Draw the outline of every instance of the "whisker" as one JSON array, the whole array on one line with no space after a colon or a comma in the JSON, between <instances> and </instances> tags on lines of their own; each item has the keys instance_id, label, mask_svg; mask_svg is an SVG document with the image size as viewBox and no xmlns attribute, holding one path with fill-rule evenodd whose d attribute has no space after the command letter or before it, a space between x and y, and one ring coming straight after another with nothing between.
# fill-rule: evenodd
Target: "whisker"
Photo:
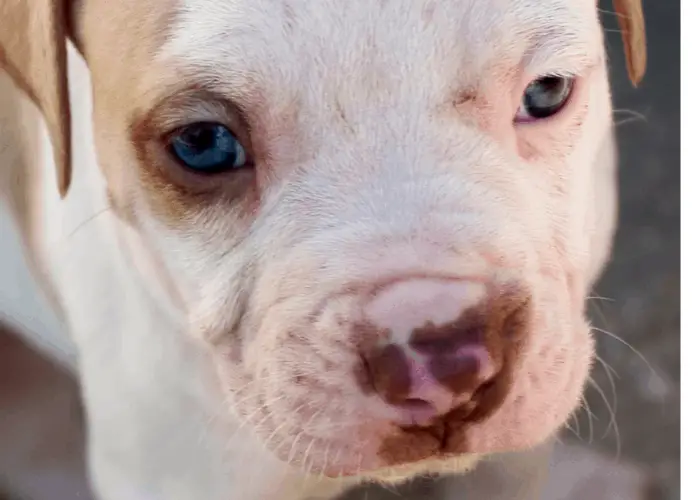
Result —
<instances>
[{"instance_id":1,"label":"whisker","mask_svg":"<svg viewBox=\"0 0 700 500\"><path fill-rule=\"evenodd\" d=\"M592 411L588 402L584 395L582 399L582 404L587 414L588 418L588 434L589 432L588 443L589 445L593 443L594 435L594 430L593 423L594 417Z\"/></svg>"},{"instance_id":2,"label":"whisker","mask_svg":"<svg viewBox=\"0 0 700 500\"><path fill-rule=\"evenodd\" d=\"M326 449L324 453L324 458L321 469L321 476L325 475L327 466L328 466L328 454L330 450L330 443L326 443Z\"/></svg>"},{"instance_id":3,"label":"whisker","mask_svg":"<svg viewBox=\"0 0 700 500\"><path fill-rule=\"evenodd\" d=\"M253 433L258 433L262 430L263 426L268 420L273 419L273 412L269 411L267 415L266 415L258 422L257 422L253 428Z\"/></svg>"},{"instance_id":4,"label":"whisker","mask_svg":"<svg viewBox=\"0 0 700 500\"><path fill-rule=\"evenodd\" d=\"M615 302L615 299L612 298L595 295L591 295L586 298L588 300L596 300L610 302Z\"/></svg>"},{"instance_id":5,"label":"whisker","mask_svg":"<svg viewBox=\"0 0 700 500\"><path fill-rule=\"evenodd\" d=\"M613 114L626 114L637 118L643 121L647 121L648 120L645 114L639 111L627 108L617 108L613 110Z\"/></svg>"},{"instance_id":6,"label":"whisker","mask_svg":"<svg viewBox=\"0 0 700 500\"><path fill-rule=\"evenodd\" d=\"M297 435L288 455L287 463L289 464L293 458L292 452L294 451L294 446L296 445L296 441L303 435L309 436L311 440L302 459L300 463L300 468L304 475L304 479L302 487L302 490L305 490L307 481L310 474L310 467L307 467L307 462L309 455L311 449L316 440L305 431L307 430L301 430ZM309 420L309 424L323 412L320 408L313 414Z\"/></svg>"},{"instance_id":7,"label":"whisker","mask_svg":"<svg viewBox=\"0 0 700 500\"><path fill-rule=\"evenodd\" d=\"M614 122L615 127L619 127L640 121L638 118L634 117L624 119L620 120Z\"/></svg>"},{"instance_id":8,"label":"whisker","mask_svg":"<svg viewBox=\"0 0 700 500\"><path fill-rule=\"evenodd\" d=\"M580 432L580 427L578 419L578 413L576 412L571 416L573 417L574 431L575 435L581 440L582 440Z\"/></svg>"},{"instance_id":9,"label":"whisker","mask_svg":"<svg viewBox=\"0 0 700 500\"><path fill-rule=\"evenodd\" d=\"M256 417L258 413L263 412L266 408L266 406L262 405L259 407L238 423L238 426L237 431L238 431L244 428Z\"/></svg>"},{"instance_id":10,"label":"whisker","mask_svg":"<svg viewBox=\"0 0 700 500\"><path fill-rule=\"evenodd\" d=\"M611 387L612 393L612 405L616 414L618 402L616 387L613 377L614 374L619 380L619 376L612 367L608 364L598 355L596 355L596 359L603 367L605 371ZM603 434L601 439L605 439L611 430L613 425L609 422L607 427Z\"/></svg>"},{"instance_id":11,"label":"whisker","mask_svg":"<svg viewBox=\"0 0 700 500\"><path fill-rule=\"evenodd\" d=\"M99 210L86 219L80 223L71 231L64 237L63 241L64 243L71 239L79 230L83 228L88 224L93 221L98 217L103 214L110 211L111 207L107 206Z\"/></svg>"},{"instance_id":12,"label":"whisker","mask_svg":"<svg viewBox=\"0 0 700 500\"><path fill-rule=\"evenodd\" d=\"M300 413L303 408L311 402L307 401L295 409L291 414L286 416L281 424L277 428L268 438L265 443L265 448L271 442L276 433L283 428L285 428L289 425L291 420ZM293 447L297 439L303 434L309 433L305 430L297 433L295 437L295 442L292 443L292 448L289 453L286 462L287 469L291 467L290 462L292 458ZM276 446L273 452L276 455L280 448L290 440L285 438Z\"/></svg>"},{"instance_id":13,"label":"whisker","mask_svg":"<svg viewBox=\"0 0 700 500\"><path fill-rule=\"evenodd\" d=\"M383 483L380 483L383 489L389 492L395 496L401 497L402 496L398 490L396 485ZM393 477L396 473L395 469L390 469L390 473Z\"/></svg>"},{"instance_id":14,"label":"whisker","mask_svg":"<svg viewBox=\"0 0 700 500\"><path fill-rule=\"evenodd\" d=\"M266 439L263 444L263 449L268 449L268 447L272 442L274 438L281 429L286 428L288 424L291 417L289 418L285 418Z\"/></svg>"},{"instance_id":15,"label":"whisker","mask_svg":"<svg viewBox=\"0 0 700 500\"><path fill-rule=\"evenodd\" d=\"M288 443L290 439L289 437L284 437L280 442L274 449L272 452L273 456L277 456L281 449ZM292 470L291 462L288 454L287 460L284 461L285 464L283 476L287 477ZM297 433L296 437L297 439L301 433Z\"/></svg>"},{"instance_id":16,"label":"whisker","mask_svg":"<svg viewBox=\"0 0 700 500\"><path fill-rule=\"evenodd\" d=\"M605 316L601 303L602 301L600 300L596 301L593 300L589 301L591 305L595 310L594 312L598 315L600 319L604 324L604 326L608 327L605 317ZM596 299L597 300L597 296Z\"/></svg>"},{"instance_id":17,"label":"whisker","mask_svg":"<svg viewBox=\"0 0 700 500\"><path fill-rule=\"evenodd\" d=\"M634 110L628 109L618 109L613 111L614 114L625 114L628 116L620 120L614 120L615 127L619 127L626 124L638 122L643 122L648 123L648 118L642 113Z\"/></svg>"},{"instance_id":18,"label":"whisker","mask_svg":"<svg viewBox=\"0 0 700 500\"><path fill-rule=\"evenodd\" d=\"M630 17L623 14L619 14L616 12L607 10L600 8L598 8L597 11L603 14L616 16L618 15L621 17L626 18Z\"/></svg>"},{"instance_id":19,"label":"whisker","mask_svg":"<svg viewBox=\"0 0 700 500\"><path fill-rule=\"evenodd\" d=\"M281 399L286 396L282 395L267 402L265 404L261 405L253 412L239 422L237 422L237 428L227 441L227 446L233 446L236 440L240 435L242 431L248 427L248 426L259 413L269 410L269 405ZM253 428L254 432L258 431L262 423L267 420L272 413L271 411L267 416L264 417L262 421L257 423ZM257 393L252 396L259 396Z\"/></svg>"},{"instance_id":20,"label":"whisker","mask_svg":"<svg viewBox=\"0 0 700 500\"><path fill-rule=\"evenodd\" d=\"M357 453L358 458L355 471L354 474L357 475L359 474L362 468L361 466L363 457L362 453L359 450ZM340 446L337 454L336 459L339 454L340 450ZM362 446L363 448L364 446L364 439L363 441Z\"/></svg>"},{"instance_id":21,"label":"whisker","mask_svg":"<svg viewBox=\"0 0 700 500\"><path fill-rule=\"evenodd\" d=\"M596 327L592 327L592 329L600 333L607 335L611 338L616 340L628 348L644 362L647 367L653 375L658 377L659 375L642 353L634 347L629 343L620 337L606 330Z\"/></svg>"},{"instance_id":22,"label":"whisker","mask_svg":"<svg viewBox=\"0 0 700 500\"><path fill-rule=\"evenodd\" d=\"M598 393L601 397L610 414L613 429L615 433L616 439L616 460L620 461L619 460L621 455L621 437L619 432L619 428L616 420L616 416L611 405L600 387L595 380L589 379L591 385Z\"/></svg>"},{"instance_id":23,"label":"whisker","mask_svg":"<svg viewBox=\"0 0 700 500\"><path fill-rule=\"evenodd\" d=\"M573 428L569 422L566 422L564 425L565 429L572 433L579 441L583 441L583 440L577 431ZM560 437L556 437L557 441L561 443Z\"/></svg>"},{"instance_id":24,"label":"whisker","mask_svg":"<svg viewBox=\"0 0 700 500\"><path fill-rule=\"evenodd\" d=\"M312 438L304 454L304 457L301 462L301 468L304 473L304 477L302 485L302 491L306 491L308 479L311 474L310 470L310 466L307 465L307 461L311 455L311 451L315 443L315 438Z\"/></svg>"},{"instance_id":25,"label":"whisker","mask_svg":"<svg viewBox=\"0 0 700 500\"><path fill-rule=\"evenodd\" d=\"M611 384L615 383L613 377L619 380L621 379L620 375L617 372L613 367L602 359L597 353L595 356L597 361L599 362L609 376Z\"/></svg>"},{"instance_id":26,"label":"whisker","mask_svg":"<svg viewBox=\"0 0 700 500\"><path fill-rule=\"evenodd\" d=\"M343 430L348 428L348 422L328 422L321 424L317 425L311 428L306 427L308 432L319 433L327 433L331 431Z\"/></svg>"},{"instance_id":27,"label":"whisker","mask_svg":"<svg viewBox=\"0 0 700 500\"><path fill-rule=\"evenodd\" d=\"M293 459L293 454L295 450L295 448L303 434L302 432L298 432L291 444L290 451L288 452L287 463L288 464L290 464L292 459Z\"/></svg>"}]
</instances>

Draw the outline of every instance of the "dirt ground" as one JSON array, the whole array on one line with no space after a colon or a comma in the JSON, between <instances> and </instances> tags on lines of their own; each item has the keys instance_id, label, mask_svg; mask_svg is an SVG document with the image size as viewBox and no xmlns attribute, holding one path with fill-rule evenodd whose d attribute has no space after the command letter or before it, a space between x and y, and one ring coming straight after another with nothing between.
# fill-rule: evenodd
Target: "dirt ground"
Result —
<instances>
[{"instance_id":1,"label":"dirt ground","mask_svg":"<svg viewBox=\"0 0 700 500\"><path fill-rule=\"evenodd\" d=\"M593 377L600 390L591 385L586 396L594 419L591 433L586 410L580 413L571 426L581 437L571 432L562 438L568 443L577 443L602 455L591 458L603 469L612 462L620 465L620 482L631 480L629 475L642 474L651 482L651 490L639 496L616 493L599 494L598 481L583 481L587 486L579 491L577 499L621 498L639 500L676 500L680 498L680 15L680 0L644 1L647 24L649 59L648 74L638 89L634 89L627 80L619 31L609 1L600 2L606 27L613 79L615 111L621 155L620 185L621 199L620 223L614 255L607 272L594 292L605 299L591 301L591 316L595 326L609 333L597 332L599 358L609 366L610 377L601 362L597 363ZM352 499L444 498L442 491L425 481L394 493L363 489ZM555 456L551 474L553 483L570 480L562 454ZM573 496L556 491L550 500L571 500ZM477 497L466 492L452 498L470 500ZM584 460L577 458L570 463L579 469ZM612 409L615 425L608 430ZM573 448L572 455L581 451Z\"/></svg>"}]
</instances>

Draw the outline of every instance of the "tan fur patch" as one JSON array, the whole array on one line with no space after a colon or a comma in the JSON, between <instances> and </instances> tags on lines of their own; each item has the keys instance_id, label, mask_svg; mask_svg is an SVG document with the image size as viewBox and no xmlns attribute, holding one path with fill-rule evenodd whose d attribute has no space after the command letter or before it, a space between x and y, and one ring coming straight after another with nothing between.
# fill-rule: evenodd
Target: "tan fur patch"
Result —
<instances>
[{"instance_id":1,"label":"tan fur patch","mask_svg":"<svg viewBox=\"0 0 700 500\"><path fill-rule=\"evenodd\" d=\"M143 187L148 193L148 197L157 214L174 226L187 222L193 216L218 203L234 207L238 213L252 215L257 205L256 171L251 167L244 167L229 173L205 175L187 171L168 151L168 139L173 130L191 123L198 116L207 121L220 121L229 127L252 155L247 125L239 110L232 106L229 101L204 90L196 88L176 93L165 97L142 118L135 119L131 127L131 139L141 165L139 172Z\"/></svg>"}]
</instances>

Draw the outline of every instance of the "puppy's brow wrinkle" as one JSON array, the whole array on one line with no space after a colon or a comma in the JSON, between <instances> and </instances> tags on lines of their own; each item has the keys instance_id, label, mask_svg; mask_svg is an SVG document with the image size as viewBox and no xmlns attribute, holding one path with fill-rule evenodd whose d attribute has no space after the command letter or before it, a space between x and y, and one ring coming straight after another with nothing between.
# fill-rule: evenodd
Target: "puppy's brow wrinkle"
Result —
<instances>
[{"instance_id":1,"label":"puppy's brow wrinkle","mask_svg":"<svg viewBox=\"0 0 700 500\"><path fill-rule=\"evenodd\" d=\"M464 91L459 91L455 97L452 102L453 106L458 108L466 104L470 103L475 102L477 98L476 91L472 90L462 90Z\"/></svg>"}]
</instances>

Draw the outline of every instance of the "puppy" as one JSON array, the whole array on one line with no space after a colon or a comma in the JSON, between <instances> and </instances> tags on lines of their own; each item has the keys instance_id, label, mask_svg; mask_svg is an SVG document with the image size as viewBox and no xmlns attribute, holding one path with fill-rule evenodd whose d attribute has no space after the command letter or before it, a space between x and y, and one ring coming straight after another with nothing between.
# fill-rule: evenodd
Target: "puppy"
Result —
<instances>
[{"instance_id":1,"label":"puppy","mask_svg":"<svg viewBox=\"0 0 700 500\"><path fill-rule=\"evenodd\" d=\"M593 342L585 316L585 299L606 261L615 224L615 151L605 52L596 2L589 0L418 1L384 0L193 0L113 1L1 0L0 60L23 107L21 134L36 147L3 154L6 205L14 212L33 270L64 328L54 352L68 353L79 379L87 421L87 457L91 485L99 500L209 500L327 498L362 480L397 483L419 474L467 471L483 456L531 448L552 436L577 406L593 355ZM631 79L638 83L645 66L643 21L640 0L617 0Z\"/></svg>"}]
</instances>

